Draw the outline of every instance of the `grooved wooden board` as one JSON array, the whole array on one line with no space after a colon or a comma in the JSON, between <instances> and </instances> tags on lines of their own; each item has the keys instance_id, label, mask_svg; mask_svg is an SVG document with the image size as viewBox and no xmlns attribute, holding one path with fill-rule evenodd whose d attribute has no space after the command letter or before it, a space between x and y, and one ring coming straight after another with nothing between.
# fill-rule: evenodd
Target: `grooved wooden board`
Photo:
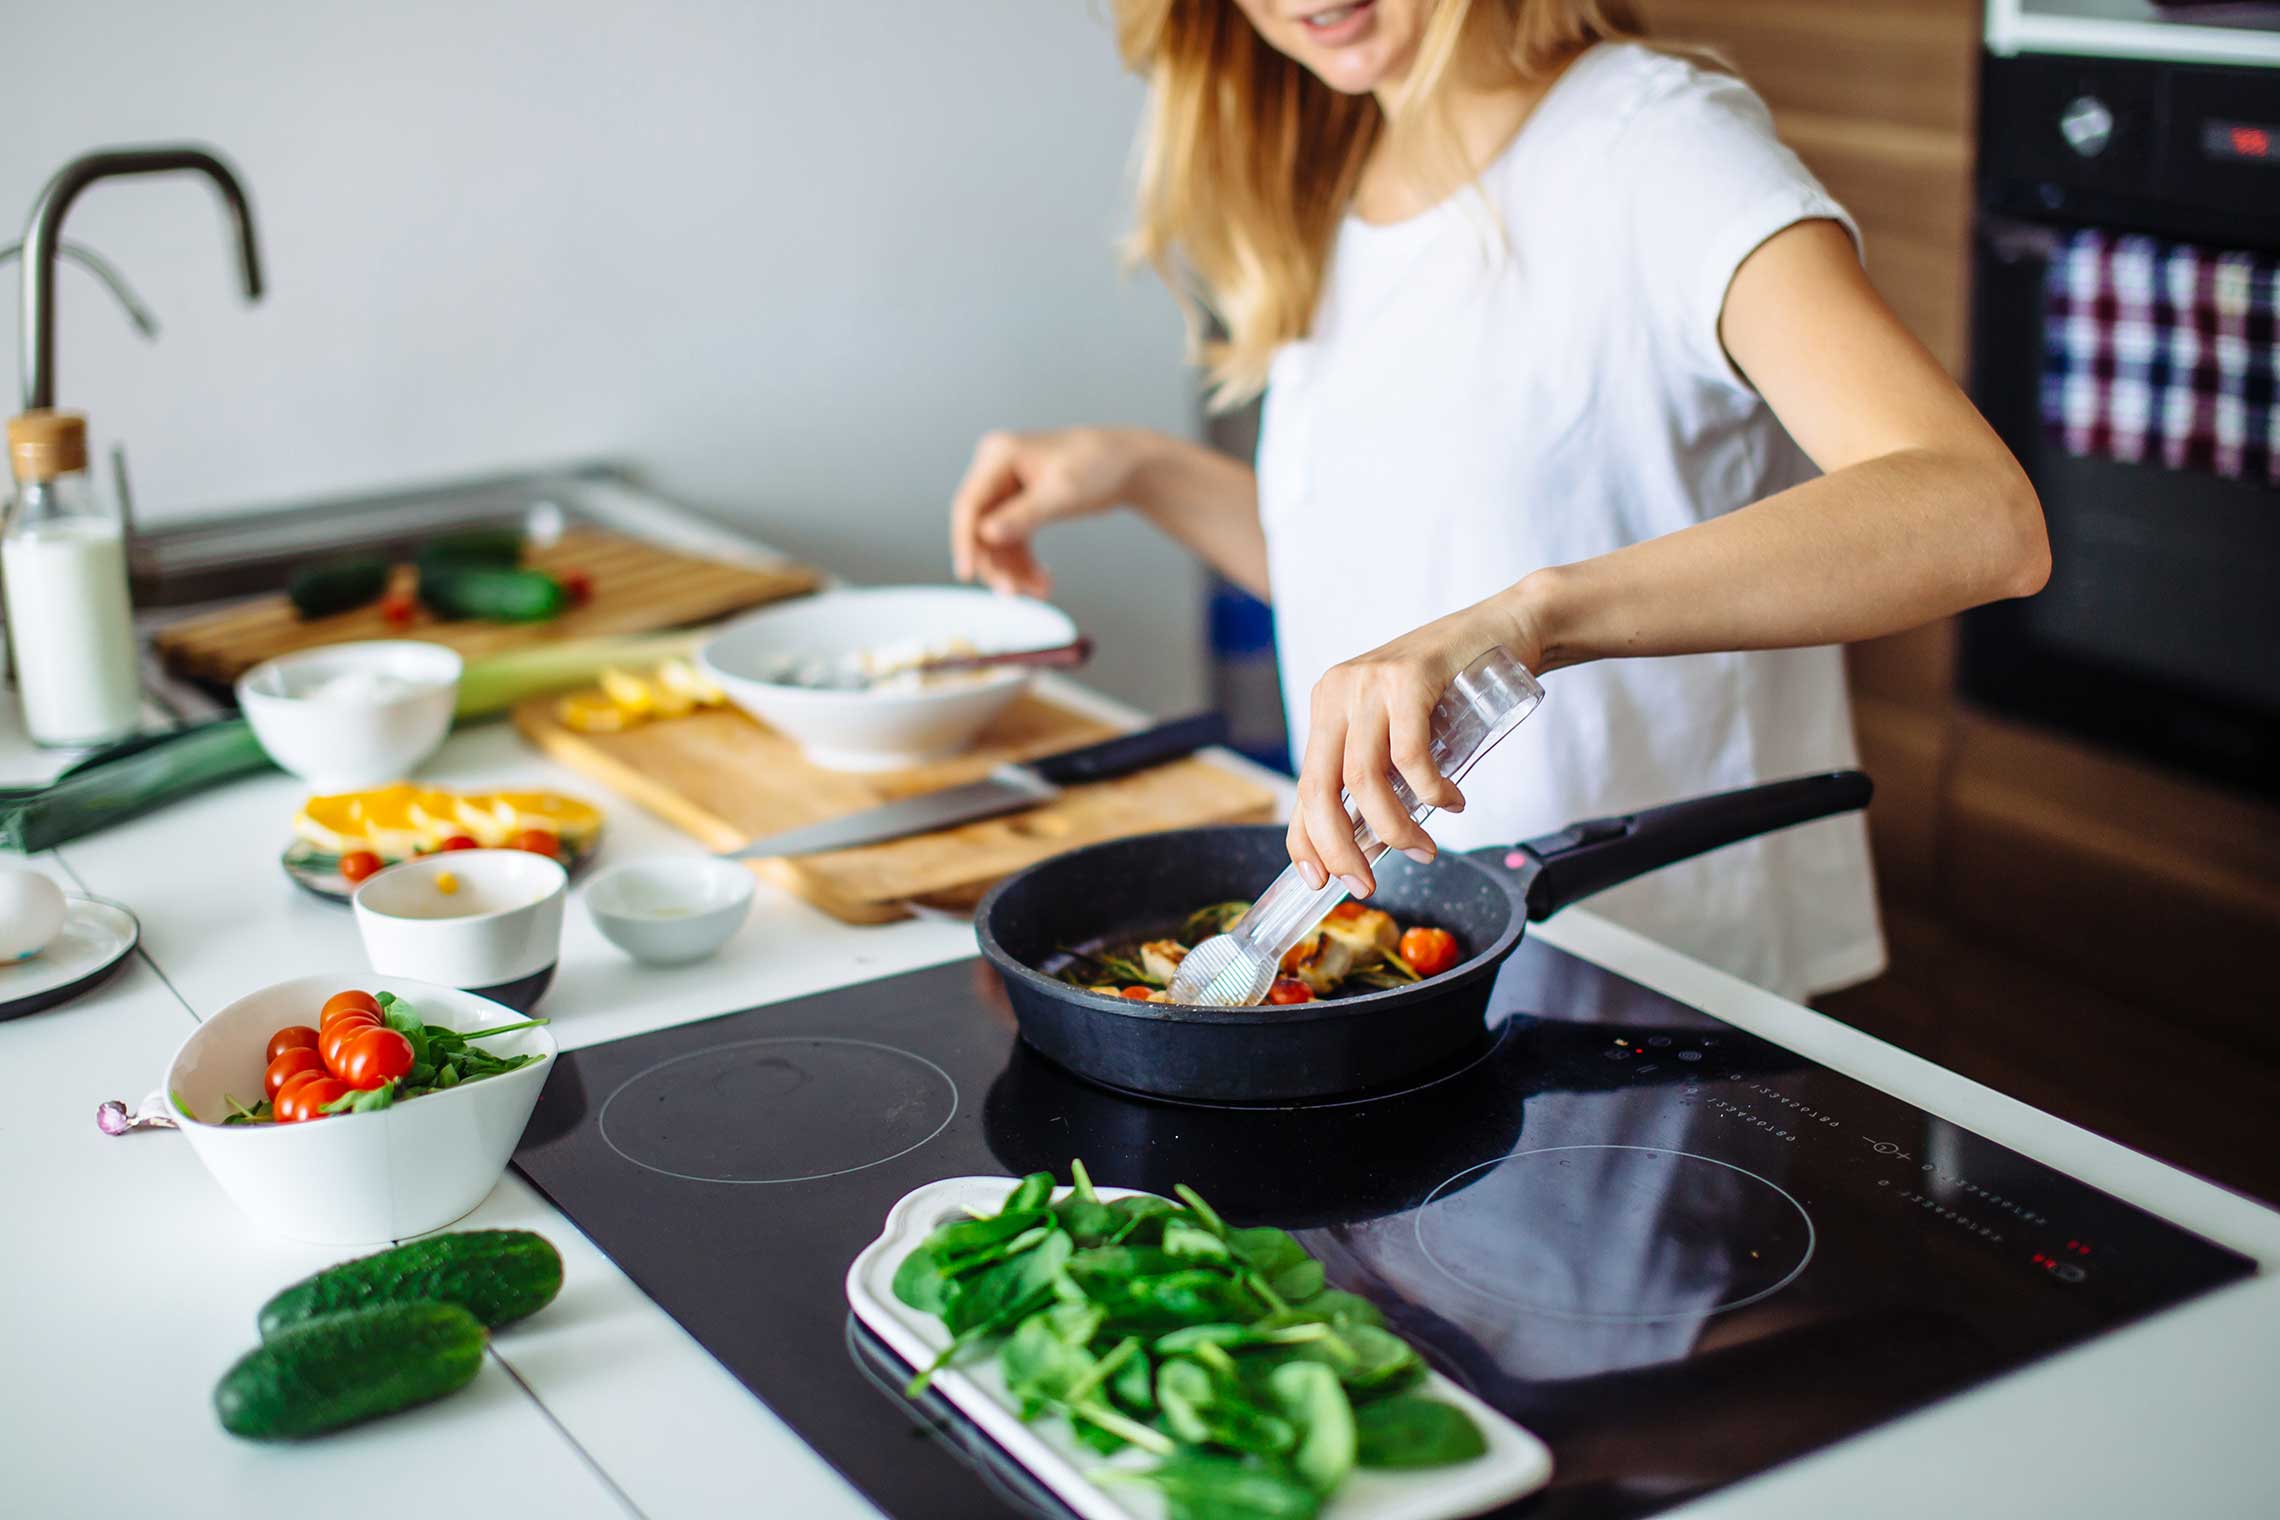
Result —
<instances>
[{"instance_id":1,"label":"grooved wooden board","mask_svg":"<svg viewBox=\"0 0 2280 1520\"><path fill-rule=\"evenodd\" d=\"M470 659L577 637L640 633L692 625L815 589L820 573L789 562L756 567L694 557L605 531L581 529L527 555L528 564L555 574L584 573L592 584L591 600L546 622L521 624L439 620L420 608L407 625L388 622L377 603L326 617L303 621L281 593L169 626L154 635L154 645L170 671L188 678L228 683L263 660L304 648L365 639L414 638L444 644ZM414 577L410 566L398 566L390 592L411 593Z\"/></svg>"},{"instance_id":2,"label":"grooved wooden board","mask_svg":"<svg viewBox=\"0 0 2280 1520\"><path fill-rule=\"evenodd\" d=\"M983 777L998 764L1097 742L1116 730L1035 696L1019 699L981 735L975 748L953 759L902 771L856 774L816 768L791 741L736 710L715 710L604 734L578 734L556 721L554 699L534 699L516 708L515 721L522 734L550 757L662 817L715 850L733 849L764 835ZM933 833L853 849L750 863L757 873L845 922L878 923L908 917L912 902L943 908L969 907L998 879L1054 854L1103 840L1162 829L1265 819L1274 809L1269 790L1206 759L1189 758L1105 782L1070 788L1050 805Z\"/></svg>"}]
</instances>

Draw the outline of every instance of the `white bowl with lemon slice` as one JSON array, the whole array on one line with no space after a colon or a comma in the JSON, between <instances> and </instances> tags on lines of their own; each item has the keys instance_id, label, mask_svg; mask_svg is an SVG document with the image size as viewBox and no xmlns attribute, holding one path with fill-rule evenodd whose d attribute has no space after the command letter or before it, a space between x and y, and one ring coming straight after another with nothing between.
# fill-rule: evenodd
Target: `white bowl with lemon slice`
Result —
<instances>
[{"instance_id":1,"label":"white bowl with lemon slice","mask_svg":"<svg viewBox=\"0 0 2280 1520\"><path fill-rule=\"evenodd\" d=\"M434 854L479 849L517 848L554 858L573 873L585 865L598 847L603 815L592 804L559 793L532 791L465 793L401 782L360 791L309 797L292 821L294 840L284 853L283 865L296 884L329 899L346 903L360 882L386 866Z\"/></svg>"}]
</instances>

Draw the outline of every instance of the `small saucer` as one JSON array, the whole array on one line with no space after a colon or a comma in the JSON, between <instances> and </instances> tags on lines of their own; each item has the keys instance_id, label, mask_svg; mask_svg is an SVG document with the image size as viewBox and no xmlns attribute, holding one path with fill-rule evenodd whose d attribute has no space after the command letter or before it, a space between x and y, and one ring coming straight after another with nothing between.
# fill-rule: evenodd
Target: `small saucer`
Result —
<instances>
[{"instance_id":1,"label":"small saucer","mask_svg":"<svg viewBox=\"0 0 2280 1520\"><path fill-rule=\"evenodd\" d=\"M62 928L40 954L0 966L0 1020L15 1018L62 1004L95 987L114 973L139 942L139 922L129 909L106 900L66 893L66 914Z\"/></svg>"}]
</instances>

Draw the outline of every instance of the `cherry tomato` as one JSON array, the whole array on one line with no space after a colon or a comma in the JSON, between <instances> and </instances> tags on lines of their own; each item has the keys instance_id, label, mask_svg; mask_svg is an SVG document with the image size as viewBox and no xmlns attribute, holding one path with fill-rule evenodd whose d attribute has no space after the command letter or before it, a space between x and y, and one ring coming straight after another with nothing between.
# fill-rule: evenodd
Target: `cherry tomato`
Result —
<instances>
[{"instance_id":1,"label":"cherry tomato","mask_svg":"<svg viewBox=\"0 0 2280 1520\"><path fill-rule=\"evenodd\" d=\"M306 1047L292 1047L282 1052L269 1062L264 1072L264 1095L274 1100L290 1078L305 1073L325 1074L326 1067L322 1057L317 1050Z\"/></svg>"},{"instance_id":2,"label":"cherry tomato","mask_svg":"<svg viewBox=\"0 0 2280 1520\"><path fill-rule=\"evenodd\" d=\"M444 839L437 848L441 851L451 851L472 850L480 847L477 841L469 835L455 835Z\"/></svg>"},{"instance_id":3,"label":"cherry tomato","mask_svg":"<svg viewBox=\"0 0 2280 1520\"><path fill-rule=\"evenodd\" d=\"M347 1047L359 1037L383 1026L378 1019L370 1015L351 1013L338 1018L323 1032L321 1050L326 1068L335 1076L343 1076Z\"/></svg>"},{"instance_id":4,"label":"cherry tomato","mask_svg":"<svg viewBox=\"0 0 2280 1520\"><path fill-rule=\"evenodd\" d=\"M380 604L380 613L386 623L394 627L406 627L413 621L416 614L416 606L412 597L398 593L388 596Z\"/></svg>"},{"instance_id":5,"label":"cherry tomato","mask_svg":"<svg viewBox=\"0 0 2280 1520\"><path fill-rule=\"evenodd\" d=\"M560 850L558 836L545 830L529 829L517 833L510 843L512 848L559 858Z\"/></svg>"},{"instance_id":6,"label":"cherry tomato","mask_svg":"<svg viewBox=\"0 0 2280 1520\"><path fill-rule=\"evenodd\" d=\"M383 862L376 853L368 850L358 850L345 853L339 861L340 874L351 883L360 883L382 868Z\"/></svg>"},{"instance_id":7,"label":"cherry tomato","mask_svg":"<svg viewBox=\"0 0 2280 1520\"><path fill-rule=\"evenodd\" d=\"M265 1052L265 1060L273 1061L286 1050L296 1048L316 1049L319 1042L319 1030L313 1027L296 1025L279 1029L269 1042Z\"/></svg>"},{"instance_id":8,"label":"cherry tomato","mask_svg":"<svg viewBox=\"0 0 2280 1520\"><path fill-rule=\"evenodd\" d=\"M372 1090L409 1074L413 1064L413 1048L405 1036L394 1029L378 1028L364 1031L347 1044L337 1074L356 1090Z\"/></svg>"},{"instance_id":9,"label":"cherry tomato","mask_svg":"<svg viewBox=\"0 0 2280 1520\"><path fill-rule=\"evenodd\" d=\"M283 1083L272 1099L273 1118L278 1122L291 1122L299 1116L295 1108L297 1091L315 1081L325 1080L329 1074L320 1069L296 1074Z\"/></svg>"},{"instance_id":10,"label":"cherry tomato","mask_svg":"<svg viewBox=\"0 0 2280 1520\"><path fill-rule=\"evenodd\" d=\"M1433 977L1455 965L1459 957L1457 943L1449 932L1440 928L1414 927L1404 932L1399 942L1398 953L1421 977Z\"/></svg>"},{"instance_id":11,"label":"cherry tomato","mask_svg":"<svg viewBox=\"0 0 2280 1520\"><path fill-rule=\"evenodd\" d=\"M558 578L570 602L574 605L582 605L590 600L593 591L592 578L585 571L569 571Z\"/></svg>"},{"instance_id":12,"label":"cherry tomato","mask_svg":"<svg viewBox=\"0 0 2280 1520\"><path fill-rule=\"evenodd\" d=\"M279 1122L299 1122L324 1117L321 1111L324 1106L353 1091L347 1083L336 1077L319 1076L295 1083L283 1093L277 1107Z\"/></svg>"},{"instance_id":13,"label":"cherry tomato","mask_svg":"<svg viewBox=\"0 0 2280 1520\"><path fill-rule=\"evenodd\" d=\"M350 990L335 994L322 1005L320 1012L320 1029L328 1028L337 1017L348 1012L364 1012L378 1019L381 1010L376 998L370 994L359 990Z\"/></svg>"},{"instance_id":14,"label":"cherry tomato","mask_svg":"<svg viewBox=\"0 0 2280 1520\"><path fill-rule=\"evenodd\" d=\"M1267 994L1267 1002L1271 1005L1288 1005L1305 1003L1314 1000L1314 993L1303 981L1288 977L1274 979Z\"/></svg>"},{"instance_id":15,"label":"cherry tomato","mask_svg":"<svg viewBox=\"0 0 2280 1520\"><path fill-rule=\"evenodd\" d=\"M1148 987L1139 985L1131 985L1123 988L1119 994L1122 998L1130 1000L1145 1001L1150 998L1154 990Z\"/></svg>"}]
</instances>

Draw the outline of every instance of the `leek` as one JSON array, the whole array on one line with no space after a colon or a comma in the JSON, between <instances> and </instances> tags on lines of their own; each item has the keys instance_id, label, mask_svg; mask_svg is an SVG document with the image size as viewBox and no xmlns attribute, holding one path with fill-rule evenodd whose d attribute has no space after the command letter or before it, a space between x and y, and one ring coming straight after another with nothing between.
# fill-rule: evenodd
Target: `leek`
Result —
<instances>
[{"instance_id":1,"label":"leek","mask_svg":"<svg viewBox=\"0 0 2280 1520\"><path fill-rule=\"evenodd\" d=\"M138 736L90 753L44 786L0 788L0 847L28 853L44 850L141 815L221 783L275 768L243 718L232 716L165 733ZM595 683L602 669L613 664L656 662L690 655L702 634L684 632L570 640L497 655L466 665L455 711L460 722L503 713L526 699Z\"/></svg>"}]
</instances>

